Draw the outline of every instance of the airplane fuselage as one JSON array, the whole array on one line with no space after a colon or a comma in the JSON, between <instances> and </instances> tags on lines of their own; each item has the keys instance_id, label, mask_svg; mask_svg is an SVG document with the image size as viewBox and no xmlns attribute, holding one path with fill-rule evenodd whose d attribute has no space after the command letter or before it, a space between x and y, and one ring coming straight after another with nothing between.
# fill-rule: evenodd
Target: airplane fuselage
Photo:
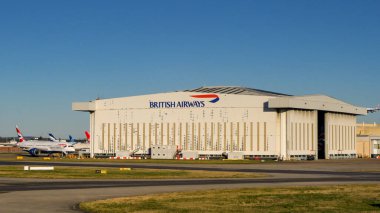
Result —
<instances>
[{"instance_id":1,"label":"airplane fuselage","mask_svg":"<svg viewBox=\"0 0 380 213\"><path fill-rule=\"evenodd\" d=\"M70 144L66 142L61 142L41 141L25 141L17 144L17 146L28 152L33 156L37 156L42 153L49 153L47 154L56 153L63 153L67 154L68 153L75 152L75 151L74 147Z\"/></svg>"}]
</instances>

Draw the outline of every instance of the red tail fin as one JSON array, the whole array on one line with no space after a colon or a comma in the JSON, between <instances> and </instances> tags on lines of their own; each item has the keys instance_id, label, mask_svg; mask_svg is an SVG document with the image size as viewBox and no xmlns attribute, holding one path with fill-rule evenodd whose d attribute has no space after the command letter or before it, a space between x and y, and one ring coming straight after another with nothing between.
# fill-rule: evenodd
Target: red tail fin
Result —
<instances>
[{"instance_id":1,"label":"red tail fin","mask_svg":"<svg viewBox=\"0 0 380 213\"><path fill-rule=\"evenodd\" d=\"M17 125L16 126L16 131L18 136L19 142L24 142L25 141L23 135L22 135L20 130L19 129Z\"/></svg>"},{"instance_id":2,"label":"red tail fin","mask_svg":"<svg viewBox=\"0 0 380 213\"><path fill-rule=\"evenodd\" d=\"M87 141L90 141L90 135L88 131L85 131L85 136L86 134Z\"/></svg>"}]
</instances>

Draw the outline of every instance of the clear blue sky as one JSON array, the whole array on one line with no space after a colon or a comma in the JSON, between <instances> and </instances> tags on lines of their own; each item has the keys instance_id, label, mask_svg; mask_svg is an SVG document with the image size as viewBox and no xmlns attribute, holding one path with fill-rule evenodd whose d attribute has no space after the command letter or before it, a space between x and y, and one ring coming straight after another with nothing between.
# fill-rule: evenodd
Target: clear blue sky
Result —
<instances>
[{"instance_id":1,"label":"clear blue sky","mask_svg":"<svg viewBox=\"0 0 380 213\"><path fill-rule=\"evenodd\" d=\"M0 136L15 136L14 124L19 124L25 135L44 135L53 131L57 137L65 138L69 133L78 138L84 138L83 131L89 128L88 114L71 111L71 102L92 100L98 97L107 98L163 92L215 85L237 85L297 95L323 93L359 106L374 106L380 103L380 1L374 0L317 0L265 1L233 0L173 0L97 1L93 0L29 1L1 1L0 11ZM380 113L357 119L363 121L380 123Z\"/></svg>"}]
</instances>

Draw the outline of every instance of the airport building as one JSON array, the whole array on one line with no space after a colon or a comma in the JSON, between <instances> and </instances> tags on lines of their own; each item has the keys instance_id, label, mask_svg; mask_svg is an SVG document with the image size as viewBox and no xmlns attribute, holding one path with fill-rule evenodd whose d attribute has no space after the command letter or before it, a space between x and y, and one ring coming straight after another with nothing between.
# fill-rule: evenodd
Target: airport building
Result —
<instances>
[{"instance_id":1,"label":"airport building","mask_svg":"<svg viewBox=\"0 0 380 213\"><path fill-rule=\"evenodd\" d=\"M164 93L117 98L105 99L73 103L71 108L75 111L84 111L90 113L90 132L92 136L90 148L92 157L100 155L112 155L117 152L124 151L149 154L152 147L168 146L175 147L184 153L189 152L195 153L200 157L219 156L223 155L240 156L247 159L258 158L303 159L311 158L316 159L351 158L356 157L356 116L368 114L366 108L358 107L325 95L316 95L296 96L242 87L221 86L223 87L203 87L195 89Z\"/></svg>"},{"instance_id":2,"label":"airport building","mask_svg":"<svg viewBox=\"0 0 380 213\"><path fill-rule=\"evenodd\" d=\"M377 123L371 124L367 124L363 123L361 124L357 124L357 145L356 143L357 156L361 158L380 158L380 125L376 124Z\"/></svg>"}]
</instances>

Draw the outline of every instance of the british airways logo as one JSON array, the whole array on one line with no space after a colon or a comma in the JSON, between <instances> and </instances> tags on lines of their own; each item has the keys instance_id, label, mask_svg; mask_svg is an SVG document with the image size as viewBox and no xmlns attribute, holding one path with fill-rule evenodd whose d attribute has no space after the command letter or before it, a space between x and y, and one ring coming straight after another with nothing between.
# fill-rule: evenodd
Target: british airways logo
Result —
<instances>
[{"instance_id":1,"label":"british airways logo","mask_svg":"<svg viewBox=\"0 0 380 213\"><path fill-rule=\"evenodd\" d=\"M215 103L219 101L219 96L215 94L202 94L200 95L191 95L190 97L197 99L198 100L188 101L162 101L158 102L152 101L149 102L150 108L202 108L206 106L204 99L212 99L207 102L214 103Z\"/></svg>"},{"instance_id":2,"label":"british airways logo","mask_svg":"<svg viewBox=\"0 0 380 213\"><path fill-rule=\"evenodd\" d=\"M201 95L193 95L190 97L197 98L211 98L213 99L208 102L215 103L219 101L219 96L215 94L203 94Z\"/></svg>"}]
</instances>

